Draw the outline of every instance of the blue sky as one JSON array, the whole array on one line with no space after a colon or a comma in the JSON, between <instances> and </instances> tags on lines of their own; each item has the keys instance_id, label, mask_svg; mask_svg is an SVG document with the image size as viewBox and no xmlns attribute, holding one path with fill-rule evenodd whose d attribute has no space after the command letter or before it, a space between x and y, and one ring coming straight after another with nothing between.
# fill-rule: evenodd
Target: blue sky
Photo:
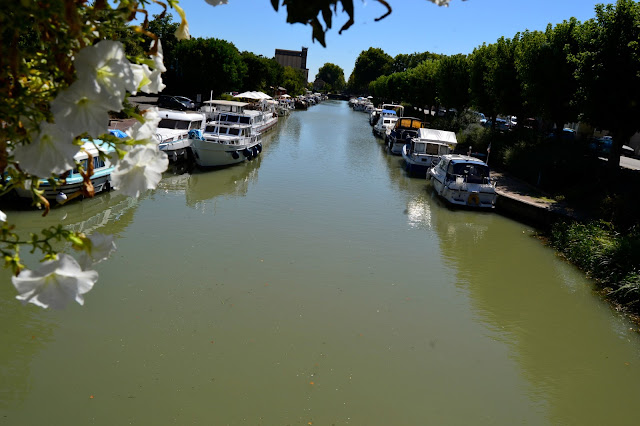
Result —
<instances>
[{"instance_id":1,"label":"blue sky","mask_svg":"<svg viewBox=\"0 0 640 426\"><path fill-rule=\"evenodd\" d=\"M309 77L312 82L320 66L328 62L339 65L345 72L345 80L349 77L359 53L371 47L379 47L392 56L399 54L429 51L442 54L470 53L483 42L492 43L502 36L511 37L516 33L526 30L544 30L548 23L556 24L573 16L582 21L595 17L594 6L604 1L581 0L452 0L449 7L439 7L426 0L388 0L394 12L382 21L374 22L375 18L383 14L386 9L374 0L354 0L356 24L338 36L338 30L347 19L347 14L341 13L334 17L333 27L326 35L327 48L323 48L318 42L311 43L311 27L300 24L286 24L286 9L281 7L279 12L274 11L269 0L229 0L229 4L212 7L203 0L181 0L180 4L186 12L189 23L190 32L193 37L220 38L231 42L241 51L247 51L273 58L276 49L300 50L302 46L309 47L308 58ZM149 6L150 13L157 13L153 6ZM174 21L180 21L174 13Z\"/></svg>"}]
</instances>

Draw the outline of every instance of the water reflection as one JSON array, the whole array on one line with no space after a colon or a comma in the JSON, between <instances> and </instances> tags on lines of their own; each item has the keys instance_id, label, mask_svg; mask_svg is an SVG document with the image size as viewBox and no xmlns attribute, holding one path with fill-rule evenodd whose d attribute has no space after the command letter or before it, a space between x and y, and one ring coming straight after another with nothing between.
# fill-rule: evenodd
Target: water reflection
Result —
<instances>
[{"instance_id":1,"label":"water reflection","mask_svg":"<svg viewBox=\"0 0 640 426\"><path fill-rule=\"evenodd\" d=\"M456 271L457 285L468 293L478 319L489 325L491 337L509 345L512 350L512 358L519 363L525 378L529 381L531 399L549 408L548 415L551 423L598 424L610 423L623 409L623 405L633 403L631 395L640 393L640 369L627 368L627 375L613 387L608 386L611 371L624 369L630 353L614 341L620 338L611 332L623 318L611 317L610 309L591 293L588 284L572 266L560 260L549 257L549 250L537 241L531 241L533 232L524 226L489 213L462 211L452 211L448 214L435 215L434 224L440 238L440 245L445 261ZM575 412L570 419L564 417L578 401L584 407L600 404L610 409L597 415L589 410ZM638 335L627 332L624 338L633 339L630 348L638 344ZM627 391L615 391L619 385ZM628 419L618 418L623 424ZM637 391L629 393L629 388Z\"/></svg>"},{"instance_id":2,"label":"water reflection","mask_svg":"<svg viewBox=\"0 0 640 426\"><path fill-rule=\"evenodd\" d=\"M203 203L214 199L221 196L245 196L251 184L256 183L262 156L260 156L250 162L246 162L222 169L209 171L201 171L197 170L185 180L186 186L185 190L186 202L188 206L198 209L204 208Z\"/></svg>"}]
</instances>

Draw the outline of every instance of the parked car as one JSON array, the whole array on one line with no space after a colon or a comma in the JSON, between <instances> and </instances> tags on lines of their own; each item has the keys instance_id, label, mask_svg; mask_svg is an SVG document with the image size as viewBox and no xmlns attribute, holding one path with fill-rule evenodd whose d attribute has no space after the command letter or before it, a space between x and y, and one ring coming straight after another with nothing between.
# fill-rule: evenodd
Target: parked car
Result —
<instances>
[{"instance_id":1,"label":"parked car","mask_svg":"<svg viewBox=\"0 0 640 426\"><path fill-rule=\"evenodd\" d=\"M182 111L194 108L193 102L187 98L178 96L165 95L161 95L158 99L157 103L158 107L177 110Z\"/></svg>"},{"instance_id":2,"label":"parked car","mask_svg":"<svg viewBox=\"0 0 640 426\"><path fill-rule=\"evenodd\" d=\"M189 105L189 109L195 109L195 102L190 99L186 97L180 96L175 96L173 97Z\"/></svg>"}]
</instances>

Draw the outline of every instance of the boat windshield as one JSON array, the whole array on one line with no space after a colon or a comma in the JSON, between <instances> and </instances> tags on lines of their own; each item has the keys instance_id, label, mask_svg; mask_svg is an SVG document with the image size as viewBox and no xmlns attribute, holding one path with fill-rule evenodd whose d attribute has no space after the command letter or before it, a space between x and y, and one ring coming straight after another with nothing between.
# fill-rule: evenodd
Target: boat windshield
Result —
<instances>
[{"instance_id":1,"label":"boat windshield","mask_svg":"<svg viewBox=\"0 0 640 426\"><path fill-rule=\"evenodd\" d=\"M158 125L159 128L171 129L188 130L189 128L190 122L181 120L170 119L164 118L166 119L161 119L161 120Z\"/></svg>"},{"instance_id":2,"label":"boat windshield","mask_svg":"<svg viewBox=\"0 0 640 426\"><path fill-rule=\"evenodd\" d=\"M449 169L449 173L456 175L466 176L465 177L466 182L471 183L484 183L485 179L489 179L489 167L485 165L481 164L465 163L460 163L456 164L450 164Z\"/></svg>"}]
</instances>

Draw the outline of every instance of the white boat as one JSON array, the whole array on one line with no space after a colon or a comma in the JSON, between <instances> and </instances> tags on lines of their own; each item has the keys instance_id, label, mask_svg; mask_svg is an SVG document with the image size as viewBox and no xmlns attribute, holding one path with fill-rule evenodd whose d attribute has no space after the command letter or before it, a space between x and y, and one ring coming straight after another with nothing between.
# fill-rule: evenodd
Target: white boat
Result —
<instances>
[{"instance_id":1,"label":"white boat","mask_svg":"<svg viewBox=\"0 0 640 426\"><path fill-rule=\"evenodd\" d=\"M74 156L74 160L80 164L84 172L87 172L90 158L93 166L93 172L90 178L95 194L111 189L111 174L115 167L109 159L109 155L115 152L114 147L99 140L92 141L86 141L83 145L81 150ZM83 186L84 178L81 173L79 168L75 168L62 174L54 181L55 185L51 185L50 181L46 179L40 179L38 183L38 188L44 191L43 196L48 200L63 203L70 199L77 197L81 197L81 190ZM32 198L31 181L27 180L24 188L16 188L17 195L22 198ZM104 158L100 158L100 153L106 154Z\"/></svg>"},{"instance_id":2,"label":"white boat","mask_svg":"<svg viewBox=\"0 0 640 426\"><path fill-rule=\"evenodd\" d=\"M448 154L442 156L437 164L428 170L427 177L437 194L453 205L466 206L478 208L494 208L497 196L495 188L495 182L490 176L490 170L487 164L478 158L455 154Z\"/></svg>"},{"instance_id":3,"label":"white boat","mask_svg":"<svg viewBox=\"0 0 640 426\"><path fill-rule=\"evenodd\" d=\"M256 157L262 152L261 135L251 124L239 123L237 122L233 123L221 121L207 123L202 139L194 139L191 148L193 152L196 163L201 167L219 167L239 163L244 161L251 160Z\"/></svg>"},{"instance_id":4,"label":"white boat","mask_svg":"<svg viewBox=\"0 0 640 426\"><path fill-rule=\"evenodd\" d=\"M397 117L403 117L404 115L404 106L395 104L382 104L380 109L387 110L391 110L396 112Z\"/></svg>"},{"instance_id":5,"label":"white boat","mask_svg":"<svg viewBox=\"0 0 640 426\"><path fill-rule=\"evenodd\" d=\"M207 121L207 125L217 122L223 122L245 124L250 124L257 132L262 134L271 129L277 124L278 118L275 107L276 103L262 102L252 104L245 102L218 100L210 100L204 102L204 106L199 110L206 115Z\"/></svg>"},{"instance_id":6,"label":"white boat","mask_svg":"<svg viewBox=\"0 0 640 426\"><path fill-rule=\"evenodd\" d=\"M402 117L397 120L393 128L387 138L387 144L391 153L395 155L402 155L402 150L404 145L410 143L411 139L417 137L419 129L424 127L424 123L420 119L411 117Z\"/></svg>"},{"instance_id":7,"label":"white boat","mask_svg":"<svg viewBox=\"0 0 640 426\"><path fill-rule=\"evenodd\" d=\"M199 136L204 129L206 119L204 113L184 111L160 110L159 114L161 118L156 132L156 136L159 150L166 152L170 161L176 161L181 158L186 158L193 139Z\"/></svg>"},{"instance_id":8,"label":"white boat","mask_svg":"<svg viewBox=\"0 0 640 426\"><path fill-rule=\"evenodd\" d=\"M424 175L431 166L443 155L449 154L455 147L457 143L455 132L423 128L419 128L418 137L411 139L410 143L403 146L402 151L402 155L405 162L406 171L411 174L417 174Z\"/></svg>"},{"instance_id":9,"label":"white boat","mask_svg":"<svg viewBox=\"0 0 640 426\"><path fill-rule=\"evenodd\" d=\"M375 135L384 138L389 135L395 124L398 119L396 115L395 111L389 110L381 110L379 118L375 124L372 130Z\"/></svg>"}]
</instances>

